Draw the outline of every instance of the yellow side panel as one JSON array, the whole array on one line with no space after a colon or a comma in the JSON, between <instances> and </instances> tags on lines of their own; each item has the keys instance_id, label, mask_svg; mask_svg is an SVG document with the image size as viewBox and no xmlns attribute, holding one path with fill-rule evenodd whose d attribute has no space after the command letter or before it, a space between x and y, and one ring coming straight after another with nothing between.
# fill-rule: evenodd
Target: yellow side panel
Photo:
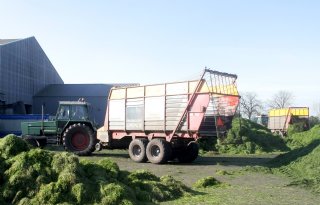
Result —
<instances>
[{"instance_id":1,"label":"yellow side panel","mask_svg":"<svg viewBox=\"0 0 320 205\"><path fill-rule=\"evenodd\" d=\"M228 85L224 86L224 89L225 93L223 94L238 95L239 95L237 88L234 84L230 84L232 85Z\"/></svg>"},{"instance_id":2,"label":"yellow side panel","mask_svg":"<svg viewBox=\"0 0 320 205\"><path fill-rule=\"evenodd\" d=\"M201 90L201 92L209 92L209 91L217 94L234 95L239 95L238 91L236 86L232 84L233 85L227 85L213 86L209 88L206 84L204 84Z\"/></svg>"},{"instance_id":3,"label":"yellow side panel","mask_svg":"<svg viewBox=\"0 0 320 205\"><path fill-rule=\"evenodd\" d=\"M133 98L144 97L144 86L139 87L127 88L127 98Z\"/></svg>"},{"instance_id":4,"label":"yellow side panel","mask_svg":"<svg viewBox=\"0 0 320 205\"><path fill-rule=\"evenodd\" d=\"M209 92L209 88L207 83L205 82L204 82L200 90L201 93L208 93Z\"/></svg>"},{"instance_id":5,"label":"yellow side panel","mask_svg":"<svg viewBox=\"0 0 320 205\"><path fill-rule=\"evenodd\" d=\"M269 111L269 117L280 116L287 116L288 114L288 112L289 108L284 108L282 109L273 109Z\"/></svg>"},{"instance_id":6,"label":"yellow side panel","mask_svg":"<svg viewBox=\"0 0 320 205\"><path fill-rule=\"evenodd\" d=\"M125 89L123 88L121 89L112 89L111 92L110 99L124 99L125 97Z\"/></svg>"},{"instance_id":7,"label":"yellow side panel","mask_svg":"<svg viewBox=\"0 0 320 205\"><path fill-rule=\"evenodd\" d=\"M156 85L146 86L146 96L164 96L165 94L165 85L163 84L161 85Z\"/></svg>"},{"instance_id":8,"label":"yellow side panel","mask_svg":"<svg viewBox=\"0 0 320 205\"><path fill-rule=\"evenodd\" d=\"M306 107L302 107L304 108L287 108L277 109L273 109L269 111L269 117L280 116L287 116L289 112L290 109L290 113L294 116L309 116L309 109Z\"/></svg>"},{"instance_id":9,"label":"yellow side panel","mask_svg":"<svg viewBox=\"0 0 320 205\"><path fill-rule=\"evenodd\" d=\"M309 116L309 109L307 108L291 108L291 113L295 116Z\"/></svg>"},{"instance_id":10,"label":"yellow side panel","mask_svg":"<svg viewBox=\"0 0 320 205\"><path fill-rule=\"evenodd\" d=\"M206 82L204 82L200 90L201 93L205 93L210 92L217 94L228 95L239 95L236 85L232 84L227 85L223 85L211 86L210 88ZM191 93L193 92L196 87L196 86L198 82L190 82L189 85L189 89Z\"/></svg>"}]
</instances>

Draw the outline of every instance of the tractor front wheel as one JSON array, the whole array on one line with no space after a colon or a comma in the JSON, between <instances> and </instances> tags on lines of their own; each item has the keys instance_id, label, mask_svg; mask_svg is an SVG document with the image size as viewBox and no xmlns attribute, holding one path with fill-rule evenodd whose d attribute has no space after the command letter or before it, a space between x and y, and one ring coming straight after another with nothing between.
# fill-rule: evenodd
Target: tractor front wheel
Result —
<instances>
[{"instance_id":1,"label":"tractor front wheel","mask_svg":"<svg viewBox=\"0 0 320 205\"><path fill-rule=\"evenodd\" d=\"M90 155L93 151L95 148L96 139L95 138L92 129L87 126L84 124L77 123L79 124L73 124L68 127L63 134L63 144L66 150L74 153L75 154L82 156L83 155Z\"/></svg>"}]
</instances>

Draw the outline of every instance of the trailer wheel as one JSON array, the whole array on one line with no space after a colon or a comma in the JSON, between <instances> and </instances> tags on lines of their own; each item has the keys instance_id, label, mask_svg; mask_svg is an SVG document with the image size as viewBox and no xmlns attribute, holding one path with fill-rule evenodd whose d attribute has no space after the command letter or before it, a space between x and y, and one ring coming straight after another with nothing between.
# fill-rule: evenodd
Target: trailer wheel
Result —
<instances>
[{"instance_id":1,"label":"trailer wheel","mask_svg":"<svg viewBox=\"0 0 320 205\"><path fill-rule=\"evenodd\" d=\"M68 127L63 134L63 144L66 150L74 153L75 154L82 156L83 155L90 155L93 151L95 148L95 143L96 141L93 132L89 127L84 124L77 123L79 124L73 124Z\"/></svg>"},{"instance_id":2,"label":"trailer wheel","mask_svg":"<svg viewBox=\"0 0 320 205\"><path fill-rule=\"evenodd\" d=\"M141 163L142 162L146 162L147 160L146 149L148 141L144 139L135 139L131 141L129 147L129 155L131 159L135 162Z\"/></svg>"},{"instance_id":3,"label":"trailer wheel","mask_svg":"<svg viewBox=\"0 0 320 205\"><path fill-rule=\"evenodd\" d=\"M148 144L146 150L146 154L148 159L151 163L158 164L165 163L171 157L172 151L171 144L166 141L162 139L152 139Z\"/></svg>"},{"instance_id":4,"label":"trailer wheel","mask_svg":"<svg viewBox=\"0 0 320 205\"><path fill-rule=\"evenodd\" d=\"M179 162L184 163L189 163L194 161L198 156L199 150L199 144L193 141L187 145L186 149L179 153L177 157Z\"/></svg>"}]
</instances>

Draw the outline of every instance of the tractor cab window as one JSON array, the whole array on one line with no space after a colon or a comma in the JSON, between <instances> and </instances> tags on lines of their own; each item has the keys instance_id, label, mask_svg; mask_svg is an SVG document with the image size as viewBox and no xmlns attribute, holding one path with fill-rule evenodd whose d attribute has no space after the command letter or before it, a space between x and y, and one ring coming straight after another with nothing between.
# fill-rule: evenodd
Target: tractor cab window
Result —
<instances>
[{"instance_id":1,"label":"tractor cab window","mask_svg":"<svg viewBox=\"0 0 320 205\"><path fill-rule=\"evenodd\" d=\"M72 106L71 114L72 112L71 119L74 120L87 120L88 118L88 111L86 106L80 105L74 105L76 106Z\"/></svg>"},{"instance_id":2,"label":"tractor cab window","mask_svg":"<svg viewBox=\"0 0 320 205\"><path fill-rule=\"evenodd\" d=\"M57 117L58 120L69 120L69 116L70 110L69 106L63 105L62 104L59 108L59 109Z\"/></svg>"}]
</instances>

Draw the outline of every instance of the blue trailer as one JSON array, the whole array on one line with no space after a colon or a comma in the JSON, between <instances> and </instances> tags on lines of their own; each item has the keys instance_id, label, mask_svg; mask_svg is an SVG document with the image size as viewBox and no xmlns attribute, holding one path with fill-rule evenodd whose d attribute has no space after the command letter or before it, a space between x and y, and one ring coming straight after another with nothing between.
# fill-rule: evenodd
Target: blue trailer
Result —
<instances>
[{"instance_id":1,"label":"blue trailer","mask_svg":"<svg viewBox=\"0 0 320 205\"><path fill-rule=\"evenodd\" d=\"M21 122L26 122L31 121L42 120L42 115L40 114L34 114L30 115L0 115L0 137L3 137L9 134L21 135ZM43 115L43 119L46 120L48 120L49 119L49 115Z\"/></svg>"}]
</instances>

